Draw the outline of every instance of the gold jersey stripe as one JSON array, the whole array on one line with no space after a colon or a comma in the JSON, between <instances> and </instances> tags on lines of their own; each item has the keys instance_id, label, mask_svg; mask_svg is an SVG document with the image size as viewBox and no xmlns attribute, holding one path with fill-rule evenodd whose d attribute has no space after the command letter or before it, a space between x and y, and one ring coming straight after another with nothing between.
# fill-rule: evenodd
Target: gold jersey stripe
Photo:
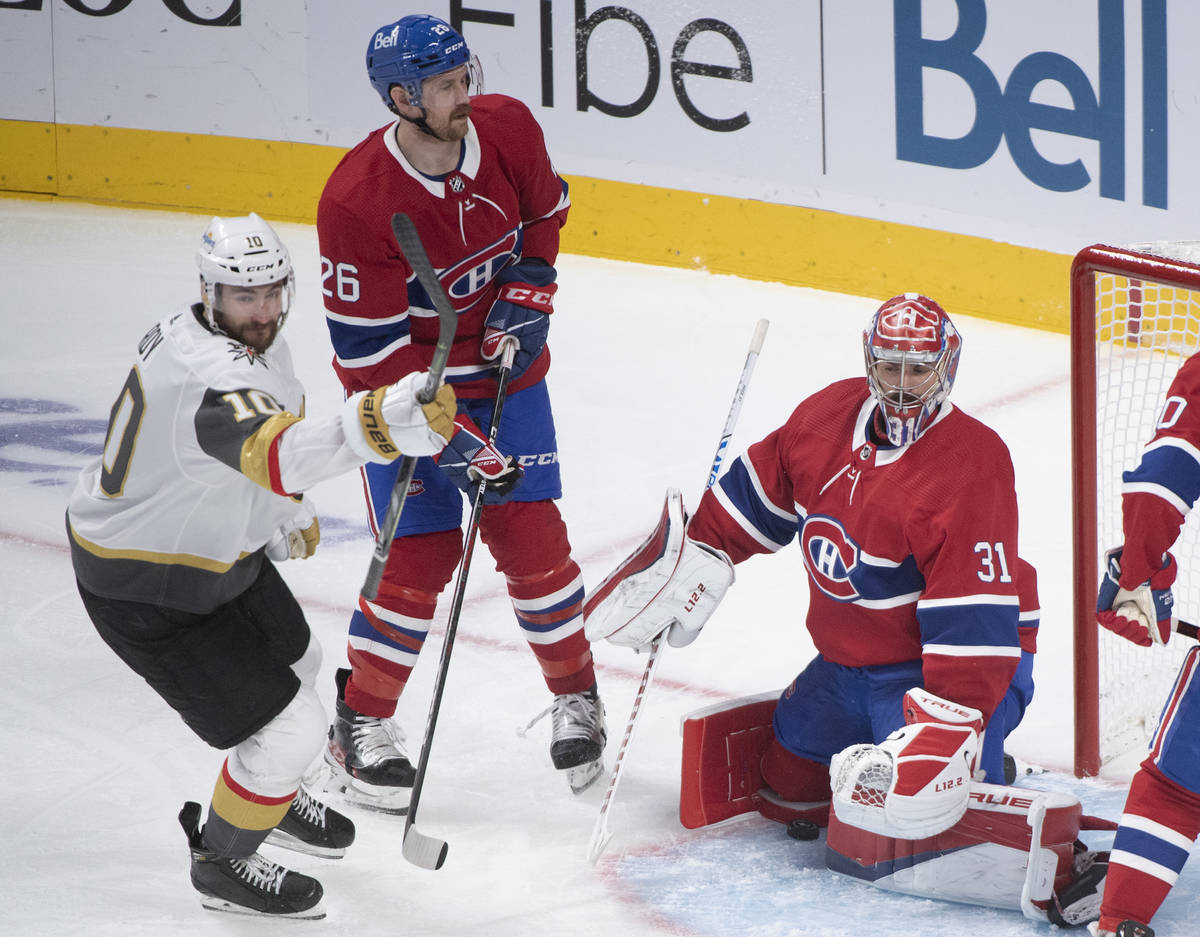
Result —
<instances>
[{"instance_id":1,"label":"gold jersey stripe","mask_svg":"<svg viewBox=\"0 0 1200 937\"><path fill-rule=\"evenodd\" d=\"M237 559L231 562L223 562L210 558L184 553L170 553L131 549L116 549L104 547L81 536L71 526L70 534L78 546L92 555L105 559L119 559L132 560L160 565L181 565L216 573L227 573L236 563L251 555L248 551L240 553Z\"/></svg>"},{"instance_id":2,"label":"gold jersey stripe","mask_svg":"<svg viewBox=\"0 0 1200 937\"><path fill-rule=\"evenodd\" d=\"M277 437L292 425L298 422L302 419L288 412L284 412L268 418L242 445L240 460L240 471L249 479L264 488L278 494L286 493L272 483L271 448ZM276 464L276 482L278 469Z\"/></svg>"}]
</instances>

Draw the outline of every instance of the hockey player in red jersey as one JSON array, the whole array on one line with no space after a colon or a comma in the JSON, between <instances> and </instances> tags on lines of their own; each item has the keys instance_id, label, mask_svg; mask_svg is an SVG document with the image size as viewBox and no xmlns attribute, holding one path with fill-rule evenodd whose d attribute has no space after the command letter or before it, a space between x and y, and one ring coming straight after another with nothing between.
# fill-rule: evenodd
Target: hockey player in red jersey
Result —
<instances>
[{"instance_id":1,"label":"hockey player in red jersey","mask_svg":"<svg viewBox=\"0 0 1200 937\"><path fill-rule=\"evenodd\" d=\"M778 698L758 777L766 784L755 806L774 818L806 818L823 824L830 808L830 758L856 743L880 744L906 724L903 700L916 687L942 703L929 704L928 713L974 713L945 737L975 752L980 724L1002 737L1014 728L1032 692L1032 634L1024 641L1029 659L1015 682L1023 644L1019 632L1019 594L1025 590L1031 622L1038 606L1032 581L1022 591L1017 546L1018 521L1013 469L1007 448L997 434L948 402L962 346L960 336L944 310L928 297L907 293L884 302L863 334L867 377L840 380L803 401L783 426L751 446L705 494L677 547L639 572L627 564L588 598L588 636L638 647L666 628L671 644L687 643L699 630L733 579L733 565L755 554L777 552L797 537L810 588L806 624L818 654ZM992 744L981 767L989 782L1004 784L1002 744ZM963 786L946 807L948 818L967 801Z\"/></svg>"},{"instance_id":2,"label":"hockey player in red jersey","mask_svg":"<svg viewBox=\"0 0 1200 937\"><path fill-rule=\"evenodd\" d=\"M433 16L412 15L374 31L367 50L368 79L397 119L367 136L336 166L319 202L317 223L334 368L349 392L381 386L428 365L438 335L434 307L391 234L390 217L397 211L409 215L459 317L446 375L458 394L460 431L467 440L485 436L496 391L495 361L506 338L519 343L496 446L510 456L503 472L489 481L479 531L505 578L519 628L537 660L553 699L550 754L555 767L566 771L572 790L581 790L601 772L606 727L581 614L583 583L557 506L561 485L553 418L544 378L551 362L546 340L553 309L560 228L569 208L566 184L551 165L539 126L525 105L509 96L476 94L478 66L460 33ZM450 581L462 552L463 491L476 487L470 460L420 459L374 603L362 602L349 623L349 670L339 672L337 711L325 757L334 781L352 801L381 809L403 809L415 775L397 726L390 720L428 634L439 595ZM365 470L371 525L385 514L397 467Z\"/></svg>"},{"instance_id":3,"label":"hockey player in red jersey","mask_svg":"<svg viewBox=\"0 0 1200 937\"><path fill-rule=\"evenodd\" d=\"M1097 603L1100 625L1142 646L1166 645L1174 630L1172 587L1178 567L1170 551L1200 493L1200 356L1192 356L1182 366L1168 390L1153 439L1146 446L1138 466L1122 476L1123 546L1109 551ZM1148 925L1181 872L1200 829L1200 690L1194 677L1200 657L1200 645L1189 649L1165 705L1148 754L1133 778L1113 847L1097 932L1103 936L1140 937L1153 934Z\"/></svg>"},{"instance_id":4,"label":"hockey player in red jersey","mask_svg":"<svg viewBox=\"0 0 1200 937\"><path fill-rule=\"evenodd\" d=\"M424 407L416 401L425 376L416 374L382 390L354 394L330 418L304 419L304 391L293 372L291 354L279 332L291 304L294 277L288 252L269 225L254 213L246 218L212 218L197 252L202 301L162 319L138 342L135 361L112 408L104 452L85 467L70 499L66 520L72 560L83 604L103 640L166 701L204 742L229 752L218 776L203 830L199 803L187 802L179 816L191 849L191 879L207 908L283 916L322 917L320 882L257 854L262 842L335 858L354 840L354 824L300 789L301 775L321 749L327 718L314 685L321 660L320 646L273 562L310 556L319 542L319 526L310 503L299 494L318 482L371 462L441 451L454 431L455 395L445 384Z\"/></svg>"}]
</instances>

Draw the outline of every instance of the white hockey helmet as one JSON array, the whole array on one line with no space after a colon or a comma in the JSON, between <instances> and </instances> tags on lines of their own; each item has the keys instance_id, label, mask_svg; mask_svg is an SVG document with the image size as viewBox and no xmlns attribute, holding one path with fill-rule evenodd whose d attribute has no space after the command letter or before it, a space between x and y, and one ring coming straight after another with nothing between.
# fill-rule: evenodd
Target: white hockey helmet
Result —
<instances>
[{"instance_id":1,"label":"white hockey helmet","mask_svg":"<svg viewBox=\"0 0 1200 937\"><path fill-rule=\"evenodd\" d=\"M213 217L206 228L195 257L200 274L202 300L206 322L216 331L223 331L215 318L218 284L249 287L284 281L282 309L278 324L282 328L294 296L294 274L289 253L272 227L255 212L246 216L226 218Z\"/></svg>"}]
</instances>

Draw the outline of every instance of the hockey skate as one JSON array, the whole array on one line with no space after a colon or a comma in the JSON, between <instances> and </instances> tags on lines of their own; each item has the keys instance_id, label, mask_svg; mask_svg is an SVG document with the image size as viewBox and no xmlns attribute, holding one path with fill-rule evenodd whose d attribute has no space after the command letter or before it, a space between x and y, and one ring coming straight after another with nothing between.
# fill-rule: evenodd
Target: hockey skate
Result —
<instances>
[{"instance_id":1,"label":"hockey skate","mask_svg":"<svg viewBox=\"0 0 1200 937\"><path fill-rule=\"evenodd\" d=\"M310 855L333 859L341 858L355 837L355 827L351 820L313 798L302 786L297 793L282 821L268 834L265 844L275 846Z\"/></svg>"},{"instance_id":2,"label":"hockey skate","mask_svg":"<svg viewBox=\"0 0 1200 937\"><path fill-rule=\"evenodd\" d=\"M319 904L323 895L322 886L316 879L287 869L268 860L256 853L246 858L223 858L206 848L199 825L201 806L194 802L187 802L180 811L179 821L187 837L191 856L190 876L193 885L202 895L202 906L211 910L252 915L265 915L306 919L320 919L326 916Z\"/></svg>"},{"instance_id":3,"label":"hockey skate","mask_svg":"<svg viewBox=\"0 0 1200 937\"><path fill-rule=\"evenodd\" d=\"M604 770L603 752L607 737L604 706L599 697L597 686L593 685L581 693L557 694L549 711L552 717L550 755L555 768L566 772L568 782L573 793L580 794L594 783Z\"/></svg>"},{"instance_id":4,"label":"hockey skate","mask_svg":"<svg viewBox=\"0 0 1200 937\"><path fill-rule=\"evenodd\" d=\"M1097 922L1090 923L1088 931L1093 937L1154 937L1154 930L1148 926L1132 920L1125 920L1119 924L1116 931L1100 930Z\"/></svg>"},{"instance_id":5,"label":"hockey skate","mask_svg":"<svg viewBox=\"0 0 1200 937\"><path fill-rule=\"evenodd\" d=\"M305 777L305 785L328 793L347 805L392 815L405 815L407 811L416 772L404 750L404 735L392 719L366 716L355 711L344 701L345 685L350 671L340 669L337 674L338 696L334 721L330 728L322 762Z\"/></svg>"}]
</instances>

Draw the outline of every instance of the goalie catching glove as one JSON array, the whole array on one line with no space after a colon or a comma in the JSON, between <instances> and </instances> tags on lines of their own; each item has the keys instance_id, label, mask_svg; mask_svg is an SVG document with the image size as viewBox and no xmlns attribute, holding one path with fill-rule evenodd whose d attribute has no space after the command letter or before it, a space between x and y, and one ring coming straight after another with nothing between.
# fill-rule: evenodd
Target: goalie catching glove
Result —
<instances>
[{"instance_id":1,"label":"goalie catching glove","mask_svg":"<svg viewBox=\"0 0 1200 937\"><path fill-rule=\"evenodd\" d=\"M734 579L733 565L723 552L686 536L687 517L679 489L669 489L659 523L647 540L610 574L584 602L585 636L593 642L602 638L620 646L643 647L669 628L667 639L672 646L681 647L691 643L717 607Z\"/></svg>"},{"instance_id":2,"label":"goalie catching glove","mask_svg":"<svg viewBox=\"0 0 1200 937\"><path fill-rule=\"evenodd\" d=\"M1139 584L1127 583L1131 588L1121 586L1121 559L1123 548L1114 548L1105 554L1105 573L1097 597L1097 619L1102 626L1140 646L1165 645L1170 639L1174 625L1174 601L1171 587L1176 577L1177 565L1172 554L1167 553L1162 568L1153 574L1148 581Z\"/></svg>"},{"instance_id":3,"label":"goalie catching glove","mask_svg":"<svg viewBox=\"0 0 1200 937\"><path fill-rule=\"evenodd\" d=\"M950 702L920 688L914 688L905 695L903 704L906 726L893 733L880 745L860 744L841 751L831 759L832 808L841 822L881 835L902 839L918 839L939 833L956 824L966 811L983 722L981 711Z\"/></svg>"},{"instance_id":4,"label":"goalie catching glove","mask_svg":"<svg viewBox=\"0 0 1200 937\"><path fill-rule=\"evenodd\" d=\"M380 463L391 462L402 454L413 456L431 456L441 451L456 430L454 422L457 406L453 389L447 384L440 385L432 401L421 405L416 396L427 382L427 373L414 372L391 385L371 391L357 393L349 397L343 406L342 425L347 442L357 455L365 461Z\"/></svg>"}]
</instances>

